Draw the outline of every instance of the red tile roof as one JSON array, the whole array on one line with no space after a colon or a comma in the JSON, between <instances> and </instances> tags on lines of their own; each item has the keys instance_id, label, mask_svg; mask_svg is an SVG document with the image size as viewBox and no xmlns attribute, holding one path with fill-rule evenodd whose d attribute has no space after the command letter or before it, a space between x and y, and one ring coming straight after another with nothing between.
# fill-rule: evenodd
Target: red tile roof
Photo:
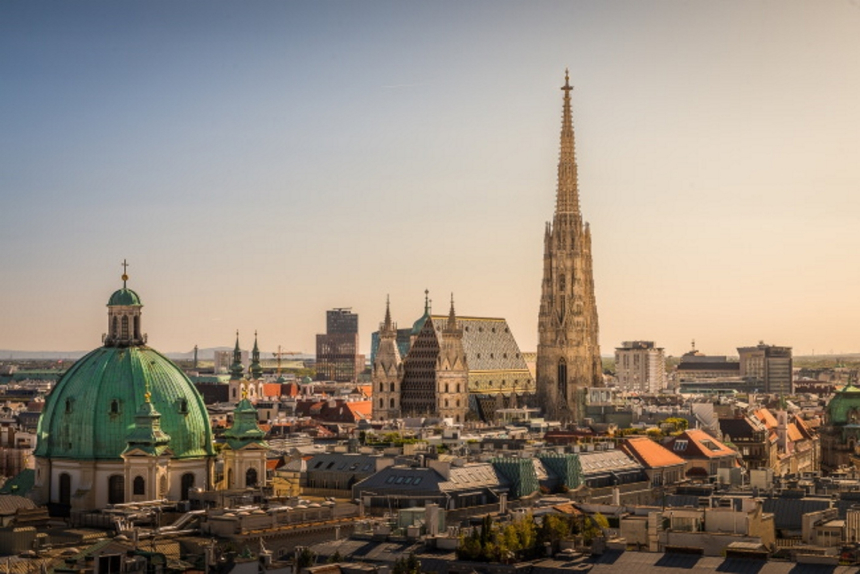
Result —
<instances>
[{"instance_id":1,"label":"red tile roof","mask_svg":"<svg viewBox=\"0 0 860 574\"><path fill-rule=\"evenodd\" d=\"M627 438L622 445L622 448L647 468L656 468L686 464L684 460L661 445L648 438Z\"/></svg>"},{"instance_id":2,"label":"red tile roof","mask_svg":"<svg viewBox=\"0 0 860 574\"><path fill-rule=\"evenodd\" d=\"M762 408L755 411L754 416L761 422L765 425L767 429L772 429L778 427L778 421L770 411L766 408Z\"/></svg>"},{"instance_id":3,"label":"red tile roof","mask_svg":"<svg viewBox=\"0 0 860 574\"><path fill-rule=\"evenodd\" d=\"M704 431L699 429L690 429L673 438L665 447L687 459L733 457L737 456L737 452L731 449Z\"/></svg>"}]
</instances>

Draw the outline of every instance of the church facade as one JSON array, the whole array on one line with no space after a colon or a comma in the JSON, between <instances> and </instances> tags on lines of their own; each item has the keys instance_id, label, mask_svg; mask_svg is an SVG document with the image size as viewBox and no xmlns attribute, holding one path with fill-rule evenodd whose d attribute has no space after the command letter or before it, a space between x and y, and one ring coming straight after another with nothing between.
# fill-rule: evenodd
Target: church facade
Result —
<instances>
[{"instance_id":1,"label":"church facade","mask_svg":"<svg viewBox=\"0 0 860 574\"><path fill-rule=\"evenodd\" d=\"M591 232L588 224L584 223L580 209L574 135L572 119L569 77L566 72L565 78L562 122L555 211L553 221L545 226L544 244L543 275L538 326L538 342L536 372L539 400L549 418L571 423L583 420L586 388L603 386L602 364L598 340L598 321L592 267Z\"/></svg>"},{"instance_id":2,"label":"church facade","mask_svg":"<svg viewBox=\"0 0 860 574\"><path fill-rule=\"evenodd\" d=\"M387 304L385 319L380 328L372 369L373 397L373 419L388 420L411 416L422 416L448 418L457 423L473 420L494 421L498 409L525 405L535 397L535 382L505 319L462 316L455 314L453 298L448 315L432 315L425 300L425 314L413 324L410 346L405 356L401 356L396 324L391 321L390 309Z\"/></svg>"}]
</instances>

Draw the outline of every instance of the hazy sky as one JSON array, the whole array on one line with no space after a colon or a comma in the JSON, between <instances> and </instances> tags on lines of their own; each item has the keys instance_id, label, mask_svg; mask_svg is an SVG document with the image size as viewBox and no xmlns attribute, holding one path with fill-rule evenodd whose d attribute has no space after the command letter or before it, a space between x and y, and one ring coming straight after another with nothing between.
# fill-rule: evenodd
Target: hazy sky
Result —
<instances>
[{"instance_id":1,"label":"hazy sky","mask_svg":"<svg viewBox=\"0 0 860 574\"><path fill-rule=\"evenodd\" d=\"M582 208L593 233L595 279L603 355L625 340L648 338L677 356L695 339L700 350L718 355L760 341L795 347L795 353L856 351L860 305L860 1L665 1L203 2L39 2L27 0L0 4L0 349L84 350L96 347L106 327L105 302L119 283L123 257L131 262L129 286L140 292L150 344L164 352L231 344L237 327L247 347L256 328L263 348L314 351L314 334L324 330L326 308L351 307L360 314L362 346L366 349L390 293L393 317L404 327L421 315L425 287L442 313L453 290L459 314L507 317L522 350L535 350L544 223L552 217L565 66L570 68Z\"/></svg>"}]
</instances>

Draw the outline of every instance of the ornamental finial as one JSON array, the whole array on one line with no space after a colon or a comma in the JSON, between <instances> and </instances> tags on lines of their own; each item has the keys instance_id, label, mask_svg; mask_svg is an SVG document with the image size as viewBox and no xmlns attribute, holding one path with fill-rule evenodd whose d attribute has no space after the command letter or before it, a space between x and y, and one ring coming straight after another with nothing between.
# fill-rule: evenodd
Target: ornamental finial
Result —
<instances>
[{"instance_id":1,"label":"ornamental finial","mask_svg":"<svg viewBox=\"0 0 860 574\"><path fill-rule=\"evenodd\" d=\"M123 288L126 288L126 283L129 277L128 278L127 272L127 268L129 265L126 260L127 259L124 259L121 265L123 266L124 272L123 270L123 275L121 277L123 281Z\"/></svg>"}]
</instances>

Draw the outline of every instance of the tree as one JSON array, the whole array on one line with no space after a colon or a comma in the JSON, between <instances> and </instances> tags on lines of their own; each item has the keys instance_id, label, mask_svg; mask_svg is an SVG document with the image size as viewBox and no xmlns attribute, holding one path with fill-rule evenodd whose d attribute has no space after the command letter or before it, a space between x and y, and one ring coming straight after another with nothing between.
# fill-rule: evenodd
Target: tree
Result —
<instances>
[{"instance_id":1,"label":"tree","mask_svg":"<svg viewBox=\"0 0 860 574\"><path fill-rule=\"evenodd\" d=\"M415 553L410 553L408 557L401 558L396 561L392 570L392 574L420 574L420 562L414 554Z\"/></svg>"},{"instance_id":2,"label":"tree","mask_svg":"<svg viewBox=\"0 0 860 574\"><path fill-rule=\"evenodd\" d=\"M685 419L680 417L670 417L662 421L666 424L669 424L674 426L675 431L673 432L681 433L687 430L689 426L689 422Z\"/></svg>"},{"instance_id":3,"label":"tree","mask_svg":"<svg viewBox=\"0 0 860 574\"><path fill-rule=\"evenodd\" d=\"M328 563L333 564L343 562L344 560L343 556L341 555L339 551L337 551L329 557L327 561Z\"/></svg>"},{"instance_id":4,"label":"tree","mask_svg":"<svg viewBox=\"0 0 860 574\"><path fill-rule=\"evenodd\" d=\"M297 572L301 572L302 569L312 566L316 560L316 555L307 547L302 547L301 550L297 549L296 556L296 568Z\"/></svg>"},{"instance_id":5,"label":"tree","mask_svg":"<svg viewBox=\"0 0 860 574\"><path fill-rule=\"evenodd\" d=\"M594 516L584 518L582 532L583 538L586 543L590 543L595 538L603 534L603 530L609 527L608 519L605 516L598 512L593 515Z\"/></svg>"}]
</instances>

